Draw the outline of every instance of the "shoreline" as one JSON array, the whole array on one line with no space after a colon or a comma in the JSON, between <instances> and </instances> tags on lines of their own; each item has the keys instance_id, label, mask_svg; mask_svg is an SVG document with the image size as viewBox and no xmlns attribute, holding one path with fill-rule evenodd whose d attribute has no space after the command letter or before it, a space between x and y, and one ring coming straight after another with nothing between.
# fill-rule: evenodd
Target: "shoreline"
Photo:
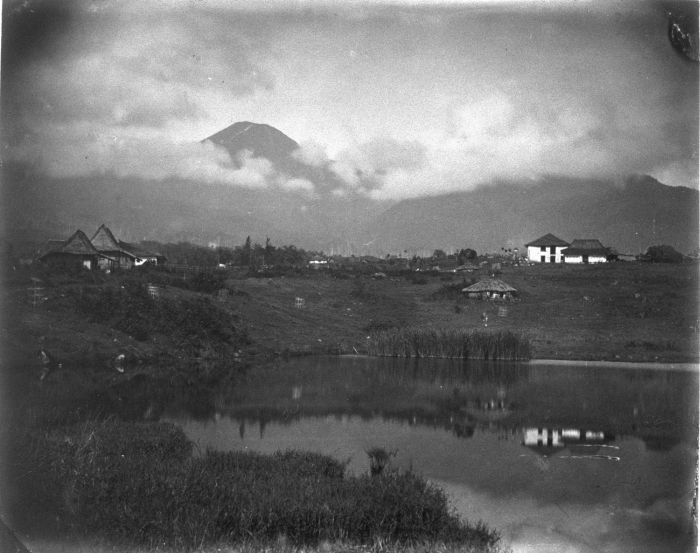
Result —
<instances>
[{"instance_id":1,"label":"shoreline","mask_svg":"<svg viewBox=\"0 0 700 553\"><path fill-rule=\"evenodd\" d=\"M598 368L602 367L621 368L635 368L669 370L674 370L693 371L700 372L700 362L682 362L634 361L581 360L559 359L540 358L542 359L518 360L487 360L486 362L494 363L523 364L548 366L561 365L568 366ZM484 361L479 359L459 358L421 357L423 358L408 357L405 359L441 359L457 361ZM364 354L341 354L337 357L358 358L390 358L392 357L375 356ZM320 357L329 356L328 354L321 354Z\"/></svg>"},{"instance_id":2,"label":"shoreline","mask_svg":"<svg viewBox=\"0 0 700 553\"><path fill-rule=\"evenodd\" d=\"M623 368L635 368L652 369L693 371L700 372L700 363L655 362L641 361L617 361L595 360L569 360L547 359L532 359L525 362L531 365L539 365L546 366L559 365L598 368L602 367Z\"/></svg>"}]
</instances>

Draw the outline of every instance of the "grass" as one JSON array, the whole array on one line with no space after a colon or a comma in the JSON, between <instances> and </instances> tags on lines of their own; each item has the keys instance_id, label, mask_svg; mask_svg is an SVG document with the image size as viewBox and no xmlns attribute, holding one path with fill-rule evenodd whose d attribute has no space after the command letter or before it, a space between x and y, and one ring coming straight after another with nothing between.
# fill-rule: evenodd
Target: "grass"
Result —
<instances>
[{"instance_id":1,"label":"grass","mask_svg":"<svg viewBox=\"0 0 700 553\"><path fill-rule=\"evenodd\" d=\"M180 429L164 423L130 423L108 420L83 423L49 431L29 431L10 454L8 481L22 493L12 494L13 525L24 531L39 524L45 531L49 522L56 535L92 536L132 546L170 546L187 550L218 543L275 543L280 537L294 545L329 543L370 544L379 542L408 545L429 542L489 548L498 542L498 534L480 523L473 525L460 521L450 510L444 492L413 473L392 470L373 475L346 476L344 463L319 454L290 451L269 455L244 452L209 452L192 456L192 446Z\"/></svg>"},{"instance_id":2,"label":"grass","mask_svg":"<svg viewBox=\"0 0 700 553\"><path fill-rule=\"evenodd\" d=\"M380 330L372 333L368 342L368 350L370 355L389 357L418 357L465 358L491 360L507 360L528 359L530 355L530 346L528 340L520 334L509 331L497 331L493 332L453 329L396 328L385 330Z\"/></svg>"}]
</instances>

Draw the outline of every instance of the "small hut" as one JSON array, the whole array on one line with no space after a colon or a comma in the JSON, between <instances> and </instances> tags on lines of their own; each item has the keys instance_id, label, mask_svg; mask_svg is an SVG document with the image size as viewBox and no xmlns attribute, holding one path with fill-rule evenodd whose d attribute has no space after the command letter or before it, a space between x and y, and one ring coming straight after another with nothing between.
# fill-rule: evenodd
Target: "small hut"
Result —
<instances>
[{"instance_id":1,"label":"small hut","mask_svg":"<svg viewBox=\"0 0 700 553\"><path fill-rule=\"evenodd\" d=\"M485 299L497 299L510 300L517 294L517 290L499 279L489 278L480 281L461 290L470 298Z\"/></svg>"}]
</instances>

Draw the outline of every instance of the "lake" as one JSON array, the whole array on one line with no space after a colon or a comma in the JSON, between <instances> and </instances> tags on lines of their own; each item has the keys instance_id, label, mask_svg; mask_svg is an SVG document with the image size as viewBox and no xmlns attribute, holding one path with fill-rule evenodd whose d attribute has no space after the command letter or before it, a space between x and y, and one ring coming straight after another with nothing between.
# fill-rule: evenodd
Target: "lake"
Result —
<instances>
[{"instance_id":1,"label":"lake","mask_svg":"<svg viewBox=\"0 0 700 553\"><path fill-rule=\"evenodd\" d=\"M498 530L514 551L629 552L675 552L695 550L694 521L691 510L694 499L698 444L698 370L650 370L643 366L619 368L558 364L505 363L447 360L382 359L357 357L313 357L280 362L241 373L230 386L207 399L211 407L200 414L167 407L159 418L179 424L200 449L245 450L268 453L289 449L316 451L348 461L348 470L357 473L369 471L368 449L379 446L394 454L393 467L415 470L445 490L458 513L471 520L480 519Z\"/></svg>"}]
</instances>

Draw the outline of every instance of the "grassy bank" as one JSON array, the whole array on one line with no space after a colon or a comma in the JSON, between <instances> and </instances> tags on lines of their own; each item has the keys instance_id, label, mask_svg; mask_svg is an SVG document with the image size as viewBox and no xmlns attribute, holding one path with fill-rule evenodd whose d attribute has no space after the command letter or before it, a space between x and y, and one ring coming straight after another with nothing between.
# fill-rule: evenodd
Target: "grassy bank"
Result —
<instances>
[{"instance_id":1,"label":"grassy bank","mask_svg":"<svg viewBox=\"0 0 700 553\"><path fill-rule=\"evenodd\" d=\"M530 358L530 345L526 337L510 331L497 331L493 332L455 329L430 329L410 327L380 330L371 333L368 342L368 354L389 357L417 357L458 358L492 360L517 360Z\"/></svg>"},{"instance_id":2,"label":"grassy bank","mask_svg":"<svg viewBox=\"0 0 700 553\"><path fill-rule=\"evenodd\" d=\"M12 525L21 530L51 532L55 535L92 536L133 547L171 546L188 550L219 543L276 543L281 539L293 545L318 545L321 541L354 544L383 543L401 545L425 543L459 545L484 551L498 542L497 534L483 526L462 523L450 510L444 493L414 473L385 470L376 475L348 476L343 463L322 455L289 451L270 456L241 452L192 454L192 445L175 426L156 423L126 423L113 420L87 423L41 431L27 430L9 454L5 490L10 483Z\"/></svg>"}]
</instances>

